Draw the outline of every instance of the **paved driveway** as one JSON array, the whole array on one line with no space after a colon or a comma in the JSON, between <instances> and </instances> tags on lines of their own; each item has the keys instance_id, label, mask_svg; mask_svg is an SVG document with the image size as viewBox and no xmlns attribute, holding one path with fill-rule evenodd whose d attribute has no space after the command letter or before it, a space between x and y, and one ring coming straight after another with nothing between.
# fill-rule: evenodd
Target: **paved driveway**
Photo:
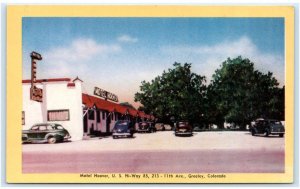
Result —
<instances>
[{"instance_id":1,"label":"paved driveway","mask_svg":"<svg viewBox=\"0 0 300 189\"><path fill-rule=\"evenodd\" d=\"M253 136L248 132L240 132L236 131L228 132L197 132L191 137L175 137L172 131L166 131L149 134L135 134L134 138L130 138L112 139L112 137L100 138L94 138L87 140L55 144L23 144L23 172L60 172L64 173L99 172L105 173L120 172L147 172L170 173L179 173L190 172L199 173L203 172L244 173L259 173L263 172L270 173L279 173L284 172L284 138L280 138L276 136L265 137L261 136Z\"/></svg>"}]
</instances>

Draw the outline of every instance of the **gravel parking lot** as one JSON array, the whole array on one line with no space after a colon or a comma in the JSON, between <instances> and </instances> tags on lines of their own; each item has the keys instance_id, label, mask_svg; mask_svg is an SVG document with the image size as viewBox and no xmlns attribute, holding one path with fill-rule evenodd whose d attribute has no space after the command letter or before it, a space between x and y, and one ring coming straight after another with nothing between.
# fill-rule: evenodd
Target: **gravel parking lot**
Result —
<instances>
[{"instance_id":1,"label":"gravel parking lot","mask_svg":"<svg viewBox=\"0 0 300 189\"><path fill-rule=\"evenodd\" d=\"M271 136L267 137L259 136L252 136L249 132L231 131L221 132L223 131L211 132L194 132L193 137L176 137L172 131L161 131L163 132L149 133L135 133L133 138L124 138L114 139L110 136L106 137L97 137L86 140L53 144L23 144L23 152L42 152L46 151L57 152L63 151L64 152L72 152L107 151L152 150L206 150L229 149L235 150L242 149L255 150L259 149L270 150L284 150L284 139L277 136Z\"/></svg>"},{"instance_id":2,"label":"gravel parking lot","mask_svg":"<svg viewBox=\"0 0 300 189\"><path fill-rule=\"evenodd\" d=\"M24 173L80 173L84 172L97 173L204 173L213 172L224 173L280 173L284 172L284 139L277 136L264 137L262 136L253 136L248 132L241 132L237 131L227 132L195 132L192 137L176 137L172 131L164 131L153 133L138 133L134 134L134 138L128 138L112 139L112 137L97 137L86 140L53 144L23 144L23 164L22 168Z\"/></svg>"}]
</instances>

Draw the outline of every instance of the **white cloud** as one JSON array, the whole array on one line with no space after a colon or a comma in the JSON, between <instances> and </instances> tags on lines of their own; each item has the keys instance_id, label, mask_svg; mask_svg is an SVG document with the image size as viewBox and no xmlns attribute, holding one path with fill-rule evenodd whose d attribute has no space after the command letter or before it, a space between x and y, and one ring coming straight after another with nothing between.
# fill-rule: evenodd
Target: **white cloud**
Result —
<instances>
[{"instance_id":1,"label":"white cloud","mask_svg":"<svg viewBox=\"0 0 300 189\"><path fill-rule=\"evenodd\" d=\"M228 40L209 46L205 45L201 46L184 46L162 47L161 49L162 53L166 54L175 61L182 62L182 63L186 62L193 63L193 71L206 76L208 81L210 81L213 73L221 64L224 61L229 57L234 58L238 56L242 56L244 58L249 58L254 64L255 68L265 73L271 71L277 80L283 85L285 80L284 69L285 71L284 62L284 57L280 55L276 54L266 53L261 52L251 40L251 39L246 36L243 36L234 41L228 41Z\"/></svg>"},{"instance_id":2,"label":"white cloud","mask_svg":"<svg viewBox=\"0 0 300 189\"><path fill-rule=\"evenodd\" d=\"M51 49L48 52L44 53L45 60L49 60L54 61L58 60L62 61L71 62L84 61L93 59L95 55L100 56L105 56L109 54L114 53L121 51L121 47L118 45L112 45L102 44L98 43L92 39L87 39L81 38L75 40L68 46L59 47Z\"/></svg>"},{"instance_id":3,"label":"white cloud","mask_svg":"<svg viewBox=\"0 0 300 189\"><path fill-rule=\"evenodd\" d=\"M135 43L139 40L138 39L130 36L128 35L122 35L120 36L116 39L120 42Z\"/></svg>"},{"instance_id":4,"label":"white cloud","mask_svg":"<svg viewBox=\"0 0 300 189\"><path fill-rule=\"evenodd\" d=\"M47 51L42 52L43 59L38 67L39 67L38 78L65 77L71 77L84 75L92 69L90 65L92 64L100 58L106 58L110 55L118 53L122 51L121 46L116 44L104 44L98 43L94 40L89 38L80 38L74 40L68 45L52 48ZM23 73L24 77L22 78L29 78L29 69L25 69L27 70ZM27 59L26 62L30 62Z\"/></svg>"}]
</instances>

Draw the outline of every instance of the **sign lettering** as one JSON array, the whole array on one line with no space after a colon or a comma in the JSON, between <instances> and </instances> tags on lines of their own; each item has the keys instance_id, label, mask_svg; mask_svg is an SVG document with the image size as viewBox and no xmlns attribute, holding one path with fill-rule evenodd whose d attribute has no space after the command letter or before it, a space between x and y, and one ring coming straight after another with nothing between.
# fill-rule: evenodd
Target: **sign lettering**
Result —
<instances>
[{"instance_id":1,"label":"sign lettering","mask_svg":"<svg viewBox=\"0 0 300 189\"><path fill-rule=\"evenodd\" d=\"M36 82L36 77L37 67L35 59L36 60L42 60L42 56L38 53L33 51L30 55L31 59L31 82L30 95L30 99L38 102L42 102L43 93L42 89L38 88L35 86Z\"/></svg>"},{"instance_id":2,"label":"sign lettering","mask_svg":"<svg viewBox=\"0 0 300 189\"><path fill-rule=\"evenodd\" d=\"M114 94L104 90L97 87L95 87L94 90L94 95L104 98L105 100L108 99L115 102L118 102L118 97Z\"/></svg>"},{"instance_id":3,"label":"sign lettering","mask_svg":"<svg viewBox=\"0 0 300 189\"><path fill-rule=\"evenodd\" d=\"M34 86L35 87L31 87L30 90L30 99L38 102L42 102L43 92L43 90Z\"/></svg>"}]
</instances>

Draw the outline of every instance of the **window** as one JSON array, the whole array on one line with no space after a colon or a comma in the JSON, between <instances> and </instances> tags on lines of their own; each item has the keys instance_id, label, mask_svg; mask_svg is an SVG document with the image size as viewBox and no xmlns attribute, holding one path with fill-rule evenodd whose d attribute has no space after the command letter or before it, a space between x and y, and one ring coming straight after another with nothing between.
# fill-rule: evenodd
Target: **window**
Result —
<instances>
[{"instance_id":1,"label":"window","mask_svg":"<svg viewBox=\"0 0 300 189\"><path fill-rule=\"evenodd\" d=\"M47 130L54 130L52 126L47 126Z\"/></svg>"},{"instance_id":2,"label":"window","mask_svg":"<svg viewBox=\"0 0 300 189\"><path fill-rule=\"evenodd\" d=\"M22 111L22 125L25 125L25 111Z\"/></svg>"},{"instance_id":3,"label":"window","mask_svg":"<svg viewBox=\"0 0 300 189\"><path fill-rule=\"evenodd\" d=\"M95 119L94 110L89 110L88 115L88 119L90 120L94 120Z\"/></svg>"},{"instance_id":4,"label":"window","mask_svg":"<svg viewBox=\"0 0 300 189\"><path fill-rule=\"evenodd\" d=\"M56 129L61 130L65 129L60 125L56 125Z\"/></svg>"},{"instance_id":5,"label":"window","mask_svg":"<svg viewBox=\"0 0 300 189\"><path fill-rule=\"evenodd\" d=\"M69 110L48 110L48 121L69 121L70 119L69 114Z\"/></svg>"},{"instance_id":6,"label":"window","mask_svg":"<svg viewBox=\"0 0 300 189\"><path fill-rule=\"evenodd\" d=\"M30 129L35 131L39 129L39 126L34 126Z\"/></svg>"},{"instance_id":7,"label":"window","mask_svg":"<svg viewBox=\"0 0 300 189\"><path fill-rule=\"evenodd\" d=\"M46 126L42 125L44 126L39 126L39 130L42 131L43 131L47 130L47 126Z\"/></svg>"},{"instance_id":8,"label":"window","mask_svg":"<svg viewBox=\"0 0 300 189\"><path fill-rule=\"evenodd\" d=\"M101 121L100 117L101 119L100 115L101 117L101 115L99 110L97 110L97 116L96 114L97 123L100 123Z\"/></svg>"}]
</instances>

